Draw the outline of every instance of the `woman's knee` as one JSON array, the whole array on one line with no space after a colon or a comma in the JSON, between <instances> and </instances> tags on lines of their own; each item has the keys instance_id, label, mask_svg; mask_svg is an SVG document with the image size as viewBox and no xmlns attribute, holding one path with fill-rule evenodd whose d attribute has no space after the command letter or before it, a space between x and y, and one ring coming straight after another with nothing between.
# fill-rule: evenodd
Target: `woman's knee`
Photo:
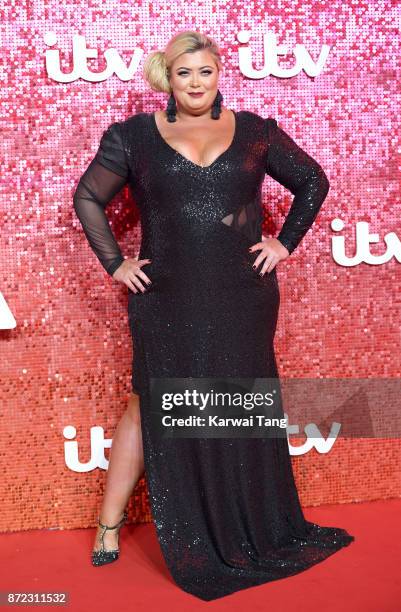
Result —
<instances>
[{"instance_id":1,"label":"woman's knee","mask_svg":"<svg viewBox=\"0 0 401 612\"><path fill-rule=\"evenodd\" d=\"M140 397L138 393L132 392L130 395L128 402L127 410L126 410L128 414L135 424L140 425L141 421L140 416Z\"/></svg>"}]
</instances>

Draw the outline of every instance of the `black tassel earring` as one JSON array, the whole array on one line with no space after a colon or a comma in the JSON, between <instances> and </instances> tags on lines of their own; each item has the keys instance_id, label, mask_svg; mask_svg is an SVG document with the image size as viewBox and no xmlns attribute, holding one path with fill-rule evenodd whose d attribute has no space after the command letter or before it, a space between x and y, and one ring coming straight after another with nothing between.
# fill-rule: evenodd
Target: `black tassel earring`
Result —
<instances>
[{"instance_id":1,"label":"black tassel earring","mask_svg":"<svg viewBox=\"0 0 401 612\"><path fill-rule=\"evenodd\" d=\"M176 122L176 114L177 110L176 101L172 92L171 94L168 101L166 109L167 119L168 122Z\"/></svg>"},{"instance_id":2,"label":"black tassel earring","mask_svg":"<svg viewBox=\"0 0 401 612\"><path fill-rule=\"evenodd\" d=\"M177 110L176 101L174 97L173 93L171 93L168 101L166 109L167 119L168 122L176 122L176 114ZM221 108L221 104L223 100L223 97L219 89L212 105L211 115L212 119L219 119L222 110Z\"/></svg>"},{"instance_id":3,"label":"black tassel earring","mask_svg":"<svg viewBox=\"0 0 401 612\"><path fill-rule=\"evenodd\" d=\"M220 118L221 110L221 104L223 100L223 97L220 91L218 90L214 101L212 105L212 109L211 114L212 119L218 119Z\"/></svg>"}]
</instances>

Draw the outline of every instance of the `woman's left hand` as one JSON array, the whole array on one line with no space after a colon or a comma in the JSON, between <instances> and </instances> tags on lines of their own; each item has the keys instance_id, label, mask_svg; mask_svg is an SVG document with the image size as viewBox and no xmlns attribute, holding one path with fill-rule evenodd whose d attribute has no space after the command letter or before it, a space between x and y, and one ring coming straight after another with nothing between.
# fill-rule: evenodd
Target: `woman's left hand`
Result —
<instances>
[{"instance_id":1,"label":"woman's left hand","mask_svg":"<svg viewBox=\"0 0 401 612\"><path fill-rule=\"evenodd\" d=\"M278 262L287 258L290 253L278 239L269 237L271 238L263 238L261 242L256 243L249 248L250 253L259 250L261 251L254 262L253 267L255 269L265 260L263 265L259 273L262 277L266 271L270 273L274 269Z\"/></svg>"}]
</instances>

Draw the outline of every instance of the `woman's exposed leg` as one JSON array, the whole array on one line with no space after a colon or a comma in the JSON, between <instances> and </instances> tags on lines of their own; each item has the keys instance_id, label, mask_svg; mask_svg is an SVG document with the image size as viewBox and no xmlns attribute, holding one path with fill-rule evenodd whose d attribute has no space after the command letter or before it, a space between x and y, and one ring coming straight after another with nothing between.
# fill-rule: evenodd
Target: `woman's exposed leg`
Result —
<instances>
[{"instance_id":1,"label":"woman's exposed leg","mask_svg":"<svg viewBox=\"0 0 401 612\"><path fill-rule=\"evenodd\" d=\"M107 471L105 491L99 516L102 523L111 526L116 525L122 517L133 489L144 472L144 464L140 412L140 396L133 392L130 396L127 408L119 422L114 435L110 452L109 466ZM104 545L106 550L118 548L118 529L105 531L104 538ZM103 529L98 525L95 537L95 543L93 550L101 549L100 535Z\"/></svg>"}]
</instances>

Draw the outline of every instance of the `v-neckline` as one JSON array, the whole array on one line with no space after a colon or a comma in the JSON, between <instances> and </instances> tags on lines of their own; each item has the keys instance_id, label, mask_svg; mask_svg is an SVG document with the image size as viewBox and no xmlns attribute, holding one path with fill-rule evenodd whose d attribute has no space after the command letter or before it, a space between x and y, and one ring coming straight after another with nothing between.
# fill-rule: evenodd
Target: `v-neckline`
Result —
<instances>
[{"instance_id":1,"label":"v-neckline","mask_svg":"<svg viewBox=\"0 0 401 612\"><path fill-rule=\"evenodd\" d=\"M206 166L203 166L194 162L182 154L168 143L165 139L161 134L157 125L155 116L155 112L151 113L152 122L156 133L162 143L182 159L191 165L202 170L207 170L211 168L230 152L234 145L236 141L238 133L238 115L235 110L230 109L234 116L235 123L234 132L231 142L227 148L220 154L215 159L212 163Z\"/></svg>"}]
</instances>

